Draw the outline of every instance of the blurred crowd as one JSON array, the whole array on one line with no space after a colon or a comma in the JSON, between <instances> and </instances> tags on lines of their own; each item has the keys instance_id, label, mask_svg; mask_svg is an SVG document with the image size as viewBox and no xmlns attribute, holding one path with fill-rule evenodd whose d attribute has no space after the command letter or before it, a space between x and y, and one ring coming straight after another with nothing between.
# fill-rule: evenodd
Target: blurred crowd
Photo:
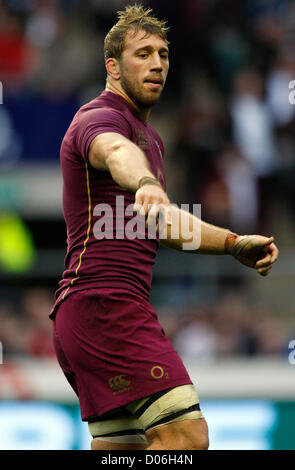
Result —
<instances>
[{"instance_id":1,"label":"blurred crowd","mask_svg":"<svg viewBox=\"0 0 295 470\"><path fill-rule=\"evenodd\" d=\"M259 355L278 355L283 357L287 355L289 342L295 337L295 322L286 322L284 316L267 310L260 304L251 304L236 294L227 294L214 303L187 305L183 310L165 306L155 306L160 321L166 334L176 349L182 357L205 361L235 355L249 357ZM52 340L52 322L47 318L52 305L52 291L43 287L32 287L25 290L18 302L0 303L0 340L2 341L4 362L16 356L39 358L56 358Z\"/></svg>"},{"instance_id":2,"label":"blurred crowd","mask_svg":"<svg viewBox=\"0 0 295 470\"><path fill-rule=\"evenodd\" d=\"M155 121L159 115L159 131L168 149L166 156L169 192L173 201L179 203L202 203L202 218L211 223L230 228L236 232L274 234L280 246L293 244L295 235L294 215L295 205L295 106L292 102L292 82L295 78L295 0L145 0L136 2L152 7L161 19L167 19L170 26L170 72L161 103L152 114ZM134 0L0 0L0 77L4 92L4 105L0 107L0 162L22 163L35 152L40 163L45 157L58 164L60 139L78 106L96 96L103 90L105 81L103 54L103 38L116 19L115 12ZM161 307L160 319L180 354L212 358L232 354L285 354L289 338L295 335L276 312L266 312L261 305L249 305L239 296L221 298L214 306L210 304L186 307L180 315ZM0 301L0 340L5 337L4 354L26 354L39 357L54 355L51 339L51 324L47 317L52 303L52 293L47 289L35 288L27 290L19 306ZM24 119L22 113L29 113L30 120Z\"/></svg>"},{"instance_id":3,"label":"blurred crowd","mask_svg":"<svg viewBox=\"0 0 295 470\"><path fill-rule=\"evenodd\" d=\"M186 307L182 313L173 309L162 308L158 309L159 318L163 325L165 331L174 346L181 356L185 358L207 361L233 356L240 356L251 357L259 355L270 355L287 356L289 343L295 334L295 321L286 321L285 315L279 315L275 312L258 303L254 304L233 292L220 297L217 302L193 305Z\"/></svg>"},{"instance_id":4,"label":"blurred crowd","mask_svg":"<svg viewBox=\"0 0 295 470\"><path fill-rule=\"evenodd\" d=\"M287 218L295 211L295 192L293 183L295 175L295 107L290 97L295 76L295 0L242 0L238 2L231 0L140 0L144 5L152 7L158 16L169 21L170 29L170 73L161 104L155 111L154 116L162 110L173 123L163 137L165 142L171 142L166 160L170 183L170 193L175 202L202 203L204 218L211 222L230 227L236 231L268 231L273 229L274 212L280 211L280 216ZM0 75L7 105L0 108L0 162L17 162L24 156L41 160L51 157L57 164L60 140L78 106L99 94L104 87L105 75L103 56L103 38L116 19L116 11L134 0L0 0ZM25 127L25 113L30 113L31 125ZM173 179L173 169L177 176L177 186ZM36 140L32 127L41 138Z\"/></svg>"},{"instance_id":5,"label":"blurred crowd","mask_svg":"<svg viewBox=\"0 0 295 470\"><path fill-rule=\"evenodd\" d=\"M39 287L35 287L24 291L23 297L16 302L0 302L0 340L2 343L4 361L11 356L16 356L49 357L54 357L55 354L52 341L51 322L48 317L52 304L52 292L48 289Z\"/></svg>"},{"instance_id":6,"label":"blurred crowd","mask_svg":"<svg viewBox=\"0 0 295 470\"><path fill-rule=\"evenodd\" d=\"M183 53L187 56L182 75L184 87L180 117L177 124L178 134L174 149L175 166L180 159L184 163L184 173L179 198L192 203L197 201L202 203L203 217L210 222L231 228L239 233L274 231L274 213L280 211L280 217L292 220L295 208L294 178L295 174L295 141L294 137L295 107L289 99L291 82L295 77L295 5L293 1L245 1L237 2L225 0L216 2L188 1L180 2L188 7L187 28L183 44L191 44ZM294 227L290 221L291 234L289 240L294 240ZM194 22L195 17L199 19L197 28Z\"/></svg>"}]
</instances>

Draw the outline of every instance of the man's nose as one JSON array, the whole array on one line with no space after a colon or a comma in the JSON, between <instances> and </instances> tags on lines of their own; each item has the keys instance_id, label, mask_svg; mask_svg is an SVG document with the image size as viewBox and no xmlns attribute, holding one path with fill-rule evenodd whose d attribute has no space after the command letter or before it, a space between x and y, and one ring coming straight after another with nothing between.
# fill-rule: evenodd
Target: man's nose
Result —
<instances>
[{"instance_id":1,"label":"man's nose","mask_svg":"<svg viewBox=\"0 0 295 470\"><path fill-rule=\"evenodd\" d=\"M163 70L162 61L161 63L161 58L158 53L154 54L153 53L151 64L151 70L163 71L161 70Z\"/></svg>"}]
</instances>

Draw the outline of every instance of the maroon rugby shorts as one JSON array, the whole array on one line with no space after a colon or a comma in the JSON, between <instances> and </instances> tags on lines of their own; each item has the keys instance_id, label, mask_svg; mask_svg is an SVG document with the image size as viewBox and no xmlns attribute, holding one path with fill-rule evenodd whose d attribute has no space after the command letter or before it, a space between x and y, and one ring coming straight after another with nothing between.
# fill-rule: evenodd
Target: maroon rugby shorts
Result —
<instances>
[{"instance_id":1,"label":"maroon rugby shorts","mask_svg":"<svg viewBox=\"0 0 295 470\"><path fill-rule=\"evenodd\" d=\"M163 390L192 382L180 358L167 338L152 306L138 295L117 289L89 289L72 293L59 305L53 324L54 343L58 361L68 381L79 398L82 419L86 422L89 417L98 416L138 399L143 398Z\"/></svg>"}]
</instances>

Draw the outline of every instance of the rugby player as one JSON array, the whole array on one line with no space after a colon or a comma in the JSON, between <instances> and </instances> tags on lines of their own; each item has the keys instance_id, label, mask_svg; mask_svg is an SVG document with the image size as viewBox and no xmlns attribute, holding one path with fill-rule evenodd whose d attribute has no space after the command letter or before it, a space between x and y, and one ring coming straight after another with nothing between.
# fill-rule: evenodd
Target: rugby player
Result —
<instances>
[{"instance_id":1,"label":"rugby player","mask_svg":"<svg viewBox=\"0 0 295 470\"><path fill-rule=\"evenodd\" d=\"M164 86L169 67L167 29L164 23L153 16L151 11L135 4L118 13L118 21L105 37L105 64L107 73L106 88L98 97L81 107L75 116L63 140L61 148L61 162L63 177L63 208L67 229L67 253L65 261L66 268L56 294L56 300L50 314L54 328L54 343L59 363L68 381L79 398L82 420L87 421L92 438L91 449L172 449L208 449L208 428L200 407L197 392L180 358L167 338L149 301L153 265L160 242L159 234L153 238L143 237L131 238L122 230L114 237L115 225L123 223L123 228L132 218L126 209L131 204L136 214L148 223L157 220L162 208L167 226L167 236L161 243L173 249L182 250L185 240L180 223L179 236L175 239L171 235L175 223L179 224L178 209L171 206L166 190L166 180L163 160L164 150L162 141L155 129L147 122L151 107L158 101ZM189 252L208 254L231 254L244 264L253 267L261 275L267 275L279 254L273 238L256 235L239 236L226 229L213 226L198 220L201 225L201 246ZM106 209L105 222L115 222L103 235L99 221L102 214L101 206L111 208L111 216ZM190 227L194 227L195 216L186 212Z\"/></svg>"}]
</instances>

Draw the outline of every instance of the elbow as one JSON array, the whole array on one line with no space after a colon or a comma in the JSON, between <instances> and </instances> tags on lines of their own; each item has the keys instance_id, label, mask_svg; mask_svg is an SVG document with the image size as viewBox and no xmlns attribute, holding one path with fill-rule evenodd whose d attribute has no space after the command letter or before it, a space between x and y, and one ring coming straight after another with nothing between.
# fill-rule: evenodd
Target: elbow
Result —
<instances>
[{"instance_id":1,"label":"elbow","mask_svg":"<svg viewBox=\"0 0 295 470\"><path fill-rule=\"evenodd\" d=\"M124 150L126 146L126 142L122 139L123 140L118 140L115 142L110 143L106 150L106 160L115 156L123 150Z\"/></svg>"},{"instance_id":2,"label":"elbow","mask_svg":"<svg viewBox=\"0 0 295 470\"><path fill-rule=\"evenodd\" d=\"M126 143L122 140L117 140L116 142L112 142L105 150L105 166L110 172L112 168L117 166L118 162L120 162L121 158L124 153L126 147Z\"/></svg>"}]
</instances>

